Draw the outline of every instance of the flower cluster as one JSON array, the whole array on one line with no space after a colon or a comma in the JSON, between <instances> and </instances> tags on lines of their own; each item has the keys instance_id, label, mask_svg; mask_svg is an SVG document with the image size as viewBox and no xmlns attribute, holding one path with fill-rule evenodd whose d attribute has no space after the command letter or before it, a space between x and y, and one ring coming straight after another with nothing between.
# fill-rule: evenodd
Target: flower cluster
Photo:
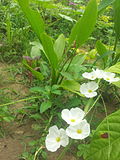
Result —
<instances>
[{"instance_id":1,"label":"flower cluster","mask_svg":"<svg viewBox=\"0 0 120 160\"><path fill-rule=\"evenodd\" d=\"M93 68L93 71L89 73L90 72L86 72L82 74L83 77L88 79L90 80L94 80L98 78L98 79L102 79L102 78L106 81L110 83L120 81L120 78L116 77L115 78L115 73L103 71L103 70L96 69L95 71ZM97 90L99 86L98 85L96 82L87 82L89 83L85 83L81 85L80 90L80 91L85 97L90 98L95 97L97 94L96 90Z\"/></svg>"},{"instance_id":2,"label":"flower cluster","mask_svg":"<svg viewBox=\"0 0 120 160\"><path fill-rule=\"evenodd\" d=\"M49 128L49 132L46 138L45 142L47 150L52 151L50 152L55 152L61 146L65 147L66 146L68 145L69 141L69 137L73 139L81 139L81 140L89 136L90 132L90 126L88 122L84 119L85 113L84 111L77 107L75 108L71 108L70 110L66 109L63 109L61 113L61 115L62 119L66 121L69 126L65 129L67 130L61 129L57 129L59 128L55 125Z\"/></svg>"}]
</instances>

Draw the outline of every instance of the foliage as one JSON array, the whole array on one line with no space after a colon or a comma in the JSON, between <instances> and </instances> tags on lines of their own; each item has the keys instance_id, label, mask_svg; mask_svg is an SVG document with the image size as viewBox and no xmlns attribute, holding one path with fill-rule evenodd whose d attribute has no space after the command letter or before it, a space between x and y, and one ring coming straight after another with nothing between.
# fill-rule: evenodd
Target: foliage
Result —
<instances>
[{"instance_id":1,"label":"foliage","mask_svg":"<svg viewBox=\"0 0 120 160\"><path fill-rule=\"evenodd\" d=\"M118 112L115 112L104 119L97 128L92 137L92 139L88 150L88 154L86 158L86 160L90 160L95 159L97 158L98 160L101 159L107 159L112 160L119 159L119 153L120 155L119 148L119 131L119 127L120 119L119 121L120 110L116 111Z\"/></svg>"},{"instance_id":2,"label":"foliage","mask_svg":"<svg viewBox=\"0 0 120 160\"><path fill-rule=\"evenodd\" d=\"M119 110L111 115L107 116L107 110L105 104L106 97L110 95L115 102L114 96L117 98L117 104L119 104L120 97L119 95L120 81L118 81L120 76L120 51L119 47L120 33L120 25L119 20L120 14L120 9L119 0L90 0L89 1L77 0L63 1L25 0L0 1L1 14L0 31L2 54L0 54L0 58L1 62L8 61L10 64L13 60L18 61L18 57L20 57L31 84L27 84L30 88L31 95L35 95L35 97L26 98L20 101L29 101L28 105L17 111L19 114L35 121L36 123L33 128L37 131L42 131L41 138L30 142L29 145L32 148L30 152L25 151L20 158L25 159L31 159L31 160L39 158L47 159L46 150L44 150L44 143L48 128L53 124L54 125L63 126L60 113L62 109L70 109L78 106L84 109L86 116L91 123L96 107L100 106L100 111L105 113L106 117L100 124L95 131L92 131L91 138L83 141L76 141L74 145L77 145L77 155L75 149L75 156L80 158L82 157L86 160L94 160L98 159L109 160L119 159L119 143ZM8 106L18 102L13 102L4 105L4 103L9 102L1 89L0 100L1 100L0 117L0 122L6 121L9 122L14 120L14 116L12 116ZM98 92L95 93L97 98L92 97L88 100L86 95L88 91L91 92L96 90L93 85L87 92L82 83L87 84L94 84L86 79L95 80L95 84L99 85ZM80 90L81 85L86 94L82 94ZM102 76L100 77L94 73L98 71ZM88 77L87 78L83 76L84 72L87 72ZM94 74L93 79L91 79L91 74ZM114 73L116 73L118 77L116 78ZM102 108L102 104L104 107L105 112ZM25 21L27 17L28 22Z\"/></svg>"}]
</instances>

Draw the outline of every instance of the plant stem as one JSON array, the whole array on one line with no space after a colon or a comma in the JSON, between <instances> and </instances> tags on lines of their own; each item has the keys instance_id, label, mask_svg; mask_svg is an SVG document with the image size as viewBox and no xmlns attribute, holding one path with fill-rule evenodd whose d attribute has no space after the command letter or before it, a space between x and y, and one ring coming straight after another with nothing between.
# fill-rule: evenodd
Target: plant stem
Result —
<instances>
[{"instance_id":1,"label":"plant stem","mask_svg":"<svg viewBox=\"0 0 120 160\"><path fill-rule=\"evenodd\" d=\"M95 105L99 99L101 95L99 95L96 100L95 100L93 104L87 112L85 116L88 114Z\"/></svg>"},{"instance_id":2,"label":"plant stem","mask_svg":"<svg viewBox=\"0 0 120 160\"><path fill-rule=\"evenodd\" d=\"M53 118L53 115L51 115L51 118L50 116L49 121L44 130L44 132L41 136L42 138L45 134L45 133L49 126ZM44 146L40 146L38 150L36 151L34 156L34 160L38 159L37 158L38 153L44 148Z\"/></svg>"},{"instance_id":3,"label":"plant stem","mask_svg":"<svg viewBox=\"0 0 120 160\"><path fill-rule=\"evenodd\" d=\"M118 36L116 34L115 40L114 49L112 50L116 51L117 44L118 40ZM112 55L112 60L114 60L115 54L114 52Z\"/></svg>"},{"instance_id":4,"label":"plant stem","mask_svg":"<svg viewBox=\"0 0 120 160\"><path fill-rule=\"evenodd\" d=\"M87 105L86 105L84 110L85 112L86 113L87 113L94 100L92 99L94 98L90 98L88 101Z\"/></svg>"},{"instance_id":5,"label":"plant stem","mask_svg":"<svg viewBox=\"0 0 120 160\"><path fill-rule=\"evenodd\" d=\"M75 55L74 54L76 52L76 48L73 53L68 60L70 59L70 61L66 69L65 72L68 70L71 64L73 59ZM62 76L60 82L59 82L59 85L62 81L64 77ZM63 70L64 66L63 66L61 71ZM64 64L65 65L66 63ZM71 58L71 59L70 58Z\"/></svg>"},{"instance_id":6,"label":"plant stem","mask_svg":"<svg viewBox=\"0 0 120 160\"><path fill-rule=\"evenodd\" d=\"M63 158L63 157L67 151L70 147L72 143L72 139L66 148L65 146L65 148L61 153L57 159L58 160L62 160Z\"/></svg>"},{"instance_id":7,"label":"plant stem","mask_svg":"<svg viewBox=\"0 0 120 160\"><path fill-rule=\"evenodd\" d=\"M41 98L41 96L36 96L38 97L31 97L19 100L8 103L4 104L1 104L0 107L5 106L6 106L17 103L27 101L33 99Z\"/></svg>"},{"instance_id":8,"label":"plant stem","mask_svg":"<svg viewBox=\"0 0 120 160\"><path fill-rule=\"evenodd\" d=\"M100 95L102 100L105 112L107 122L108 132L110 131L109 122L107 116L108 116L107 111L107 109L103 98L102 95ZM110 149L111 151L110 147L111 149L110 140L110 133L108 136L109 140L108 138L109 142L109 146L108 155L108 160L110 159Z\"/></svg>"}]
</instances>

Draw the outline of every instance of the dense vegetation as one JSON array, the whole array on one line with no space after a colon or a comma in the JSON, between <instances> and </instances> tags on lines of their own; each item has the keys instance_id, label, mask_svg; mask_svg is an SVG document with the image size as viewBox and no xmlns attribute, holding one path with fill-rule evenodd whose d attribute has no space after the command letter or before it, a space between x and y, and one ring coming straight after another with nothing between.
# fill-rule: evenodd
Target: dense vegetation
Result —
<instances>
[{"instance_id":1,"label":"dense vegetation","mask_svg":"<svg viewBox=\"0 0 120 160\"><path fill-rule=\"evenodd\" d=\"M6 135L5 125L19 123L20 125L25 123L29 120L32 125L32 129L38 134L33 140L25 143L31 148L26 148L21 155L18 155L20 160L50 160L50 154L54 155L57 151L59 153L54 160L64 160L70 151L71 155L76 159L93 160L120 160L120 117L120 97L119 93L120 83L120 47L119 43L120 37L120 0L60 0L0 0L0 36L1 37L0 44L1 49L0 56L0 64L13 65L9 69L10 74L12 74L12 83L19 83L25 86L29 90L25 96L21 95L16 89L9 94L9 90L5 83L1 72L0 83L0 134L2 140ZM22 103L22 107L11 109L14 105ZM13 94L15 94L16 98L12 98ZM62 150L56 150L62 146ZM20 78L18 79L19 74Z\"/></svg>"}]
</instances>

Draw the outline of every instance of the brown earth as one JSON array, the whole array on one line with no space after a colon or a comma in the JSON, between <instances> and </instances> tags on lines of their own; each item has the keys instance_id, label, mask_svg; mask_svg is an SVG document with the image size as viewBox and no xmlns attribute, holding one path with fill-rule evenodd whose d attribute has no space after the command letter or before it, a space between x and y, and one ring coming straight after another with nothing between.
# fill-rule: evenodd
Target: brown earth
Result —
<instances>
[{"instance_id":1,"label":"brown earth","mask_svg":"<svg viewBox=\"0 0 120 160\"><path fill-rule=\"evenodd\" d=\"M29 142L38 138L40 138L40 136L39 132L35 131L32 128L33 123L34 125L34 121L32 120L28 120L24 123L20 124L20 122L16 122L6 123L1 124L4 131L5 132L3 137L1 138L0 139L0 160L21 160L20 157L20 156L23 152L25 150L25 147L27 151L29 151L29 147L26 148L26 143L27 144ZM11 101L16 100L22 99L23 98L29 94L29 90L24 83L23 84L24 78L19 74L15 74L15 75L9 70L15 65L9 65L1 63L0 64L0 90L2 90L9 95ZM10 105L10 109L14 112L13 113L18 109L22 108L25 104L26 103L17 103L13 105ZM48 160L56 160L61 151L57 151L59 152L51 153L48 152ZM72 156L72 154L71 153L67 153L64 157L63 160L76 160L76 158ZM28 160L30 159L25 159ZM0 103L1 105L1 101Z\"/></svg>"}]
</instances>

